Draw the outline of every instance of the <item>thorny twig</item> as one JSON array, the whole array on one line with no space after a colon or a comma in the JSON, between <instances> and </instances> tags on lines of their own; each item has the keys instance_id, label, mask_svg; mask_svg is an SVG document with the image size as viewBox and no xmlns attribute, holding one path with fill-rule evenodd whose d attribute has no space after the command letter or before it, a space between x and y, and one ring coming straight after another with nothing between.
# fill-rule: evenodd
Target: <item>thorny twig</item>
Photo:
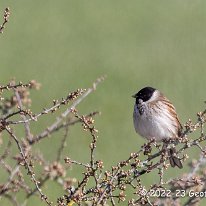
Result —
<instances>
[{"instance_id":1,"label":"thorny twig","mask_svg":"<svg viewBox=\"0 0 206 206\"><path fill-rule=\"evenodd\" d=\"M0 24L0 33L3 33L4 27L5 29L5 24L8 22L10 14L10 10L7 6L7 8L5 8L4 13L4 17L3 15L4 22L3 22L1 26Z\"/></svg>"},{"instance_id":2,"label":"thorny twig","mask_svg":"<svg viewBox=\"0 0 206 206\"><path fill-rule=\"evenodd\" d=\"M34 183L36 188L37 188L38 191L41 196L41 199L45 200L45 202L49 205L51 205L51 203L48 199L48 197L44 194L42 192L40 188L39 189L39 184L38 180L36 180L34 171L32 169L29 162L28 163L28 158L27 158L19 141L15 135L8 126L5 129L14 140L16 143L20 153L24 161L24 165L28 172L28 175L30 175L31 179Z\"/></svg>"},{"instance_id":3,"label":"thorny twig","mask_svg":"<svg viewBox=\"0 0 206 206\"><path fill-rule=\"evenodd\" d=\"M52 178L54 180L59 184L61 181L61 185L65 188L75 180L70 181L69 179L64 177L65 170L60 163L62 154L64 148L69 127L80 122L80 120L67 118L68 114L86 97L95 90L97 85L104 79L100 77L93 85L92 87L87 90L79 89L75 92L71 92L68 96L60 101L56 100L53 101L53 106L44 110L36 115L33 113L23 105L31 102L26 91L28 89L39 88L39 85L33 80L27 84L20 83L16 85L14 81L5 86L0 86L1 95L3 95L3 92L13 89L15 94L10 98L5 99L1 96L1 102L2 115L0 119L0 128L1 132L6 131L16 144L20 155L11 156L10 149L12 145L12 141L9 139L4 151L0 158L2 165L8 173L8 181L3 184L0 184L0 195L10 199L10 201L14 203L13 196L8 195L9 192L18 192L22 188L27 194L26 198L30 198L36 191L40 194L40 196L48 205L52 205L52 203L47 196L47 195L42 192L41 187ZM39 135L35 137L44 137L64 128L66 129L65 135L61 142L61 146L59 147L55 162L48 164L46 161L36 154L31 154L32 150L31 146L38 142L33 138L30 131L30 121L37 121L40 116L52 113L58 110L61 106L69 104L71 102L73 102L71 106L62 113L58 119L54 123L49 133L47 129ZM17 126L20 124L24 124L25 128L25 137L22 141L18 138L11 126ZM33 191L24 183L24 176L21 171L21 165L23 165L35 186ZM44 177L38 178L33 169L35 160L44 167ZM3 160L12 157L17 161L17 166L13 168ZM100 113L98 112L92 112L84 117L90 118ZM18 115L24 120L15 120ZM68 121L64 122L65 117ZM1 143L1 136L0 138L0 145ZM58 178L62 177L61 180Z\"/></svg>"},{"instance_id":4,"label":"thorny twig","mask_svg":"<svg viewBox=\"0 0 206 206\"><path fill-rule=\"evenodd\" d=\"M195 124L190 120L185 124L185 128L180 138L171 140L166 148L152 140L144 145L136 152L131 153L128 157L118 163L110 169L104 171L104 164L102 160L96 160L96 151L98 136L93 117L99 112L92 112L87 115L80 115L76 107L85 98L94 90L102 78L99 78L92 87L86 90L80 89L70 93L64 98L60 100L54 100L52 106L34 115L25 105L31 102L26 91L28 89L36 88L36 82L26 84L20 83L15 85L13 81L6 86L0 86L1 94L11 89L15 91L11 99L2 99L1 105L2 113L0 124L0 129L3 135L5 130L11 138L11 139L5 143L5 148L0 158L0 163L4 169L8 174L8 178L4 183L0 184L0 195L10 200L14 205L19 203L17 197L10 194L16 194L20 191L24 191L27 199L35 194L39 194L48 205L53 204L41 188L50 181L60 184L65 190L65 194L57 200L58 206L63 206L76 204L81 205L87 203L94 206L110 204L114 206L126 201L128 205L164 205L168 202L178 205L179 197L175 196L175 191L183 190L187 193L191 190L202 192L206 190L205 181L206 170L204 169L206 152L205 145L206 135L204 129L204 125L206 122L206 110L197 114L198 118ZM89 162L82 162L66 157L64 164L62 161L63 151L67 141L68 132L74 124L81 123L84 130L90 134L91 140L88 148L90 152ZM169 168L167 148L177 147L177 155L179 155L183 162L189 158L186 151L192 148L196 147L200 153L200 158L196 162L194 159L190 165L191 171L181 177L175 178L165 179L165 174ZM48 137L64 128L65 132L56 151L54 160L47 161L40 152L40 155L33 149L35 144L39 144L41 139ZM58 116L57 120L42 132L38 134L31 135L30 122L38 122L39 118L44 115L48 115L57 111L61 107L68 104L71 104ZM141 178L151 172L156 173L159 177L154 183L147 187L142 183ZM83 177L79 179L73 178L68 178L66 172L72 165L79 168L82 172ZM19 138L14 128L22 123L25 128L25 137ZM32 188L26 184L25 175L22 173L23 165L29 174L27 174L33 182L34 188ZM202 199L194 197L185 198L184 204L191 206L194 202L199 203ZM154 191L164 191L167 190L171 191L170 196L156 196L152 195ZM10 157L16 162L16 166L12 167L6 162ZM14 155L13 148L13 141L18 149L18 154ZM195 138L190 137L196 132L200 131L200 135ZM37 173L34 169L38 165L41 169L41 173ZM128 190L133 192L132 197L127 197Z\"/></svg>"},{"instance_id":5,"label":"thorny twig","mask_svg":"<svg viewBox=\"0 0 206 206\"><path fill-rule=\"evenodd\" d=\"M173 192L179 189L178 186L175 190L175 181L180 181L174 179L167 181L164 180L164 173L169 167L168 160L169 156L165 153L165 149L159 149L160 146L152 140L143 146L142 149L135 153L131 153L129 158L118 163L116 167L112 167L112 171L105 171L104 175L97 179L99 173L95 165L90 164L90 168L88 168L88 163L85 167L85 171L95 171L93 172L86 172L81 183L76 187L75 192L70 191L70 195L66 202L75 201L79 205L86 201L90 201L94 205L105 205L110 199L112 205L116 205L116 198L118 201L125 201L125 188L129 186L137 191L135 194L140 197L135 200L134 199L128 200L128 205L140 205L144 204L153 205L159 200L158 197L151 196L151 191L161 190L162 191L166 190L166 186L170 186L169 190ZM169 147L175 145L179 145L180 147L177 152L177 154L183 154L182 160L184 161L188 158L186 153L184 154L187 149L196 146L205 157L206 151L200 144L206 140L206 136L203 132L203 125L206 121L205 111L198 113L198 121L194 124L189 120L185 126L185 131L183 131L181 137L170 142ZM145 188L140 182L140 177L156 170L158 170L160 181L150 186L149 190L141 189L139 188ZM201 133L200 137L193 139L186 137L195 131L200 127ZM186 187L182 186L186 193L189 188L193 188L194 186L198 186L199 182L194 180L191 187ZM193 169L191 173L188 174L187 179L196 175L199 169ZM86 184L92 180L90 179L99 180L95 181L95 185L91 187L87 187ZM198 168L205 162L203 156L195 167ZM83 118L75 113L75 116L83 121L85 129L85 123L84 118ZM147 156L147 159L139 160L142 154ZM155 153L151 154L153 147L159 150ZM178 197L171 196L171 201L176 201ZM189 204L198 198L193 197L192 200L188 200ZM181 184L188 184L186 178ZM113 195L119 190L120 190L119 195ZM97 161L93 158L90 158L93 162ZM70 160L70 164L76 161ZM101 163L101 175L103 166ZM162 198L167 198L163 196L158 196ZM90 136L93 136L92 132ZM90 149L92 153L92 148L90 148ZM160 157L159 160L156 158ZM88 128L87 124L86 128Z\"/></svg>"},{"instance_id":6,"label":"thorny twig","mask_svg":"<svg viewBox=\"0 0 206 206\"><path fill-rule=\"evenodd\" d=\"M26 137L27 137L30 142L32 137L30 130L29 123L29 122L26 121L27 119L25 114L23 113L22 115L20 112L20 114L22 118L25 122L24 126L25 126ZM18 104L18 106L21 111L23 110L23 106L19 93L17 89L14 89L15 94Z\"/></svg>"}]
</instances>

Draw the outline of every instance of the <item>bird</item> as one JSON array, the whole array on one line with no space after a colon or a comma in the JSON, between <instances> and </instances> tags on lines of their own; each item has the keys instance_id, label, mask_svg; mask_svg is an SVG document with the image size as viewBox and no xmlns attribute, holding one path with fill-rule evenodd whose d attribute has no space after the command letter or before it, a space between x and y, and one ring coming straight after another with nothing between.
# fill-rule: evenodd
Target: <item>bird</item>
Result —
<instances>
[{"instance_id":1,"label":"bird","mask_svg":"<svg viewBox=\"0 0 206 206\"><path fill-rule=\"evenodd\" d=\"M143 88L135 94L131 96L135 98L133 117L134 126L136 133L148 140L152 140L153 139L157 142L163 142L163 149L166 141L167 143L171 139L177 138L181 136L182 127L177 114L174 106L166 96L161 92L159 90L149 86ZM173 167L177 166L180 170L183 166L180 159L177 157L175 148L170 148L168 152L170 164Z\"/></svg>"}]
</instances>

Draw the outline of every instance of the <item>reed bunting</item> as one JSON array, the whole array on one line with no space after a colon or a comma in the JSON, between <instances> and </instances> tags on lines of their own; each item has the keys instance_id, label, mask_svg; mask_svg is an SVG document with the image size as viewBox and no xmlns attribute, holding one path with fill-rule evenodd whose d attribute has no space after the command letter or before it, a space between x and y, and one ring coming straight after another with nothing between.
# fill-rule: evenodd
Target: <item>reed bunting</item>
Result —
<instances>
[{"instance_id":1,"label":"reed bunting","mask_svg":"<svg viewBox=\"0 0 206 206\"><path fill-rule=\"evenodd\" d=\"M161 141L165 143L171 139L179 137L181 133L182 127L178 118L175 108L171 102L158 90L151 87L145 87L139 91L139 92L132 96L136 99L134 107L133 118L134 126L137 133L149 140L153 138L157 141ZM178 166L176 167L183 168L182 164L180 160L176 155L175 147L168 150L169 160L172 167Z\"/></svg>"}]
</instances>

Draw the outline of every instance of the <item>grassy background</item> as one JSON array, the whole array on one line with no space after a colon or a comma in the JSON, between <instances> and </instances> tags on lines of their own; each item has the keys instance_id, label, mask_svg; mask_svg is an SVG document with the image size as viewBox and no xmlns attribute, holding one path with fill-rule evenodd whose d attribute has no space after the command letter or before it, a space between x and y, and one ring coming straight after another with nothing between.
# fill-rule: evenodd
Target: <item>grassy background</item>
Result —
<instances>
[{"instance_id":1,"label":"grassy background","mask_svg":"<svg viewBox=\"0 0 206 206\"><path fill-rule=\"evenodd\" d=\"M202 0L176 0L170 1L164 0L136 0L126 1L120 0L108 1L94 0L86 1L74 0L48 1L37 0L33 1L27 0L1 0L0 8L1 14L5 7L9 6L11 10L11 17L3 35L0 35L0 84L6 84L13 76L18 81L27 81L34 78L43 84L39 92L32 92L33 104L32 109L36 112L47 106L51 105L51 100L60 98L76 88L87 88L98 76L107 75L106 81L98 87L97 91L87 98L78 108L81 113L85 113L95 110L101 111L102 115L96 118L96 124L100 132L97 153L98 158L103 159L107 167L128 156L132 151L136 151L145 141L135 133L132 120L133 105L135 101L130 97L141 88L148 85L159 88L174 104L183 123L189 118L195 119L195 114L204 108L206 69L206 29L205 25L206 19L206 2ZM64 154L81 161L87 160L89 138L81 131L80 126L75 126L70 131L70 136L67 149ZM55 138L42 141L38 148L44 152L45 157L51 160L57 149L62 133L58 133ZM61 194L61 189L50 185L45 189L55 202L56 194ZM33 125L33 133L43 130L49 122L53 122L54 118ZM38 199L34 197L29 205L37 205ZM153 176L144 181L150 185L153 181ZM191 156L196 156L194 150ZM174 169L167 174L174 173ZM67 176L72 176L73 171Z\"/></svg>"}]
</instances>

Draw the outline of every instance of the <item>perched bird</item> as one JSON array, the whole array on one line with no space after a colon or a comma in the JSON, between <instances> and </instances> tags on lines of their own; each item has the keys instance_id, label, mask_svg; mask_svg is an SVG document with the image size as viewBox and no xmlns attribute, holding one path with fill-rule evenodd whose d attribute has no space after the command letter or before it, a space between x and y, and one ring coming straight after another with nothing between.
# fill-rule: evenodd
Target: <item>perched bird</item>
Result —
<instances>
[{"instance_id":1,"label":"perched bird","mask_svg":"<svg viewBox=\"0 0 206 206\"><path fill-rule=\"evenodd\" d=\"M137 133L149 140L153 138L158 142L165 142L170 139L174 138L179 137L181 133L182 127L178 118L175 108L171 102L158 90L154 88L150 87L145 87L139 91L139 92L132 96L136 99L134 107L133 118L134 126ZM183 168L182 164L180 160L176 155L175 148L170 148L168 154L169 152L169 159L172 167L178 166L176 167Z\"/></svg>"}]
</instances>

